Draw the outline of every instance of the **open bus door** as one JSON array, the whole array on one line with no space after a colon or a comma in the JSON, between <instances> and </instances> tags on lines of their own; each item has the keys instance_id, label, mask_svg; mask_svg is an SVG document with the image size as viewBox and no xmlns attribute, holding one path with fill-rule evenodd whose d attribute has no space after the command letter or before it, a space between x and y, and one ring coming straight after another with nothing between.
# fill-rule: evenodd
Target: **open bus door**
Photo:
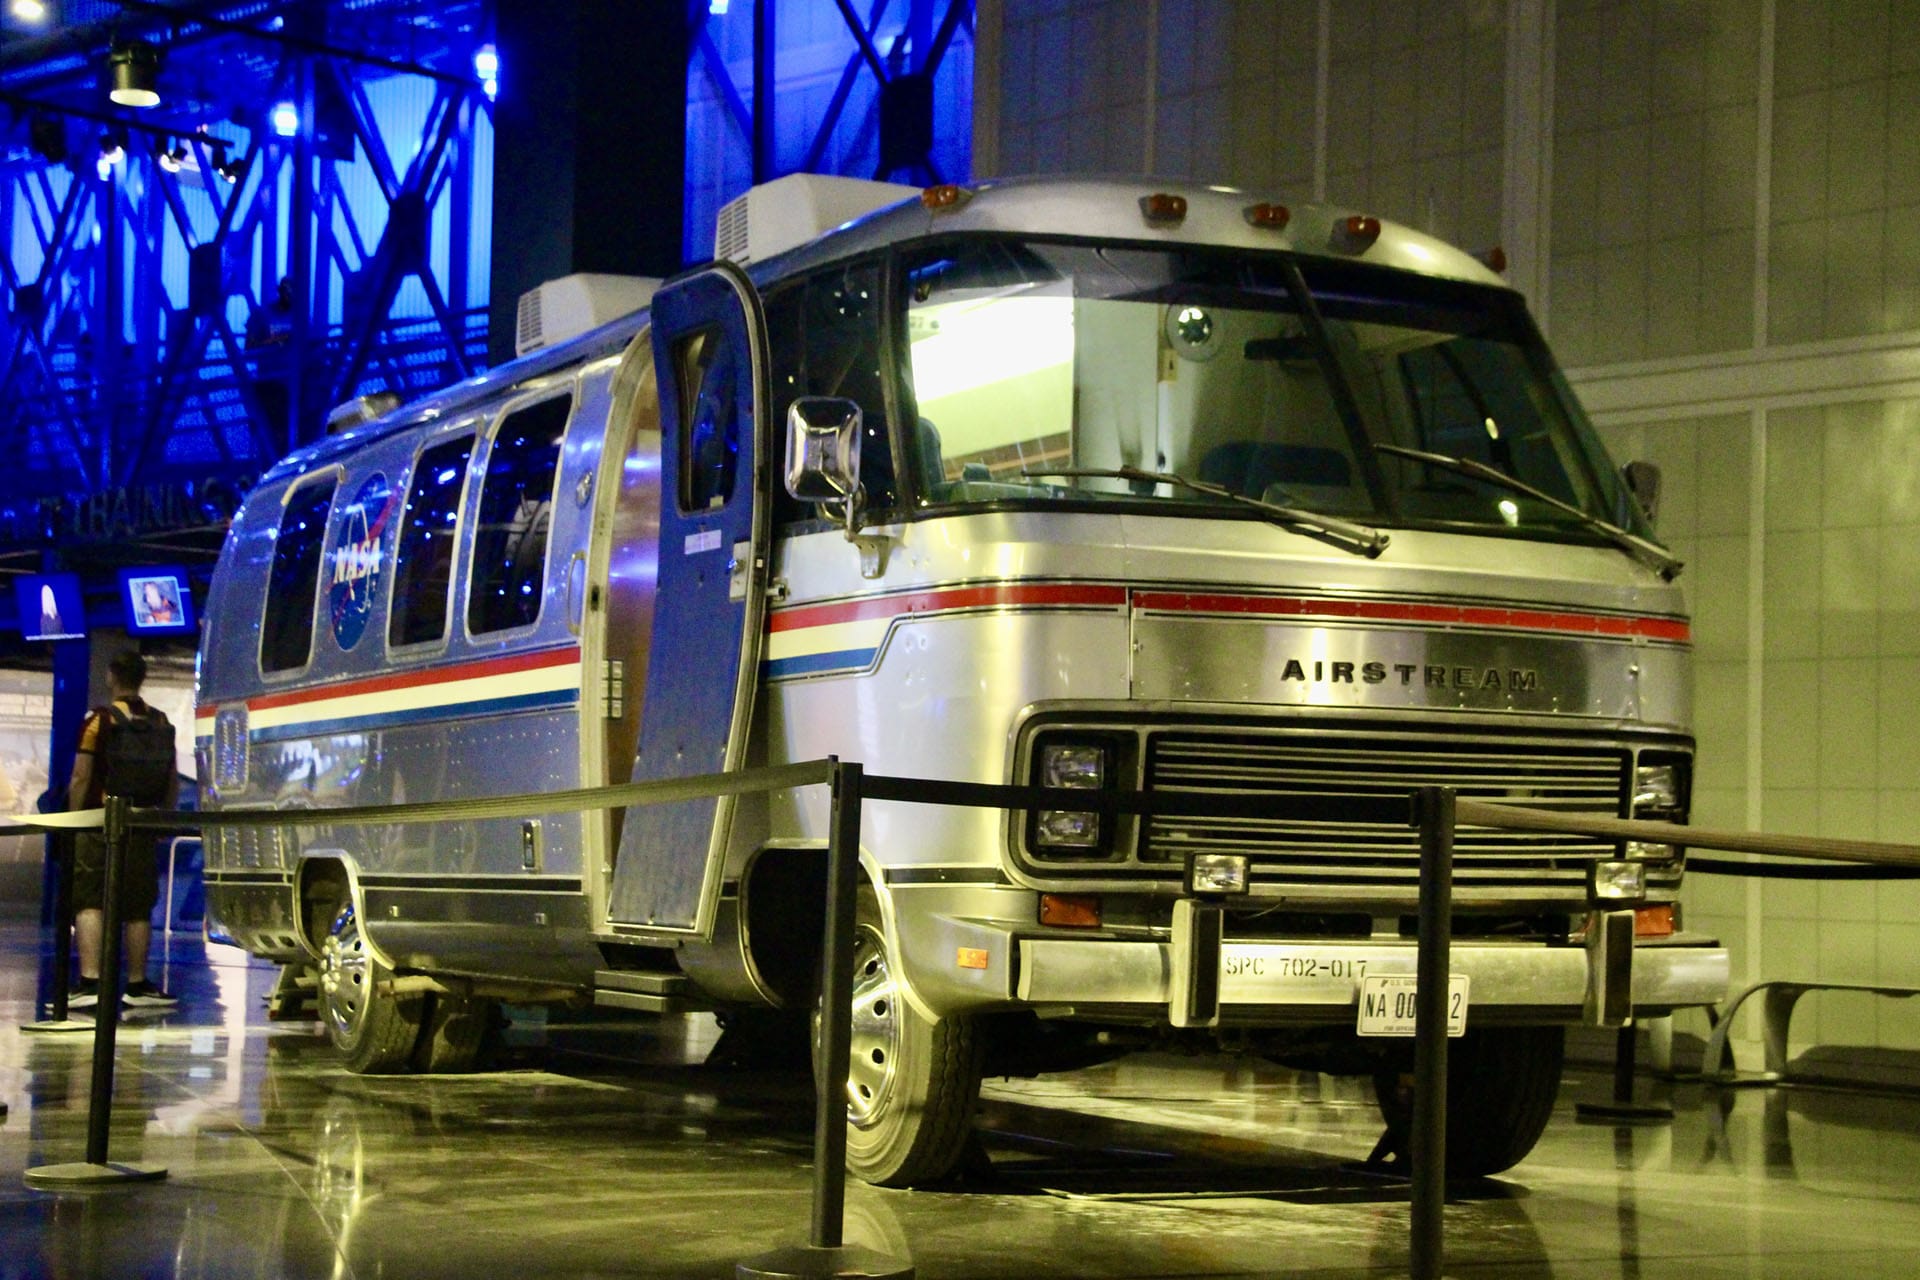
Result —
<instances>
[{"instance_id":1,"label":"open bus door","mask_svg":"<svg viewBox=\"0 0 1920 1280\"><path fill-rule=\"evenodd\" d=\"M768 531L765 326L756 292L743 272L725 261L661 287L651 301L652 343L660 408L661 450L658 574L633 782L655 781L742 768L763 640ZM735 798L722 797L632 808L623 825L608 906L611 923L703 937L711 936Z\"/></svg>"}]
</instances>

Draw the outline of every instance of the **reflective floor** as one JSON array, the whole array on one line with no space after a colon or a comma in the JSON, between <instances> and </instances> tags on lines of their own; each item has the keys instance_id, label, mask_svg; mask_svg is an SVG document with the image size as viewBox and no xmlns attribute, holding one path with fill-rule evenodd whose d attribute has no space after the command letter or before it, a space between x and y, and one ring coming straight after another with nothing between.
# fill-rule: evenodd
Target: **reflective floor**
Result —
<instances>
[{"instance_id":1,"label":"reflective floor","mask_svg":"<svg viewBox=\"0 0 1920 1280\"><path fill-rule=\"evenodd\" d=\"M810 1098L805 1079L697 1066L712 1038L704 1023L663 1028L550 1025L520 1013L505 1070L458 1078L355 1078L337 1067L311 1024L267 1024L263 1004L274 974L234 951L176 939L164 982L186 998L178 1013L130 1013L121 1031L109 1158L165 1166L166 1181L100 1192L49 1194L24 1187L24 1168L83 1159L91 1038L21 1033L45 977L38 931L14 924L0 933L0 1237L0 1276L729 1277L737 1260L805 1240L809 1214ZM956 1190L901 1192L848 1188L848 1237L914 1264L921 1277L1344 1277L1406 1274L1407 1187L1360 1167L1379 1129L1367 1086L1238 1060L1151 1057L1039 1081L991 1084L983 1114L991 1165ZM1654 1129L1578 1125L1571 1104L1607 1096L1604 1072L1569 1074L1560 1113L1536 1153L1508 1176L1454 1187L1447 1213L1449 1276L1906 1278L1920 1275L1920 1100L1811 1091L1673 1089L1676 1122Z\"/></svg>"}]
</instances>

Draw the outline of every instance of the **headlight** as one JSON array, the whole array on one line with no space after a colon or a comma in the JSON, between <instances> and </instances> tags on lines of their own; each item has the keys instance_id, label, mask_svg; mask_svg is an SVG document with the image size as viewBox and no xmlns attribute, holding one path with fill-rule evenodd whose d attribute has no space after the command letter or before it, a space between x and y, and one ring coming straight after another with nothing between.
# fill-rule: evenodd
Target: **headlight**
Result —
<instances>
[{"instance_id":1,"label":"headlight","mask_svg":"<svg viewBox=\"0 0 1920 1280\"><path fill-rule=\"evenodd\" d=\"M1635 812L1646 810L1671 810L1678 807L1680 800L1680 789L1677 765L1669 763L1657 764L1642 764L1637 767L1634 803Z\"/></svg>"},{"instance_id":2,"label":"headlight","mask_svg":"<svg viewBox=\"0 0 1920 1280\"><path fill-rule=\"evenodd\" d=\"M1682 756L1647 753L1641 755L1636 763L1630 816L1636 820L1684 823L1687 819L1689 800L1689 760ZM1654 863L1670 863L1678 856L1675 846L1664 843L1633 841L1625 843L1624 856Z\"/></svg>"},{"instance_id":3,"label":"headlight","mask_svg":"<svg viewBox=\"0 0 1920 1280\"><path fill-rule=\"evenodd\" d=\"M1111 753L1105 744L1061 741L1042 743L1038 753L1037 783L1042 787L1097 790L1108 786ZM1042 810L1035 813L1031 844L1037 850L1098 850L1103 846L1105 834L1100 814L1088 811Z\"/></svg>"},{"instance_id":4,"label":"headlight","mask_svg":"<svg viewBox=\"0 0 1920 1280\"><path fill-rule=\"evenodd\" d=\"M1642 756L1636 767L1632 809L1633 818L1652 820L1683 820L1687 809L1687 783L1685 762L1671 757L1661 758Z\"/></svg>"}]
</instances>

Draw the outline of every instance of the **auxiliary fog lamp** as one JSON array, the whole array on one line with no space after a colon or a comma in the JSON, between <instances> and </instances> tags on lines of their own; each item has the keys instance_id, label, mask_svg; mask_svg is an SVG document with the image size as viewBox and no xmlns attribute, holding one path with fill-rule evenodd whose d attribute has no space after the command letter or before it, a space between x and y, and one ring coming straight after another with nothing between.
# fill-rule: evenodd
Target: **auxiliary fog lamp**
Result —
<instances>
[{"instance_id":1,"label":"auxiliary fog lamp","mask_svg":"<svg viewBox=\"0 0 1920 1280\"><path fill-rule=\"evenodd\" d=\"M1111 745L1100 741L1052 740L1042 742L1036 754L1036 785L1048 788L1100 790L1111 785L1114 765ZM1108 842L1108 826L1097 811L1038 810L1032 820L1030 847L1038 854L1082 854L1103 852Z\"/></svg>"},{"instance_id":2,"label":"auxiliary fog lamp","mask_svg":"<svg viewBox=\"0 0 1920 1280\"><path fill-rule=\"evenodd\" d=\"M1212 897L1247 894L1250 884L1250 859L1244 855L1216 853L1195 853L1187 860L1184 889L1188 896Z\"/></svg>"}]
</instances>

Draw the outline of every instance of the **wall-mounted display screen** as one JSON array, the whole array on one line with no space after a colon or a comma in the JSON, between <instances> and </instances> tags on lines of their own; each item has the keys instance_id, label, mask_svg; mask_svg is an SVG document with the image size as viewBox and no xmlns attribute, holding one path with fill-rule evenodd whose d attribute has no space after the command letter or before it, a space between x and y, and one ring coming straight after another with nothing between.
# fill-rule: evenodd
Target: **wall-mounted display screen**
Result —
<instances>
[{"instance_id":1,"label":"wall-mounted display screen","mask_svg":"<svg viewBox=\"0 0 1920 1280\"><path fill-rule=\"evenodd\" d=\"M86 634L86 620L78 576L70 573L27 575L15 579L17 618L23 637L28 640L55 640L83 638Z\"/></svg>"},{"instance_id":2,"label":"wall-mounted display screen","mask_svg":"<svg viewBox=\"0 0 1920 1280\"><path fill-rule=\"evenodd\" d=\"M192 600L185 571L178 567L149 566L119 570L120 596L127 633L131 635L158 635L191 634L194 629Z\"/></svg>"}]
</instances>

